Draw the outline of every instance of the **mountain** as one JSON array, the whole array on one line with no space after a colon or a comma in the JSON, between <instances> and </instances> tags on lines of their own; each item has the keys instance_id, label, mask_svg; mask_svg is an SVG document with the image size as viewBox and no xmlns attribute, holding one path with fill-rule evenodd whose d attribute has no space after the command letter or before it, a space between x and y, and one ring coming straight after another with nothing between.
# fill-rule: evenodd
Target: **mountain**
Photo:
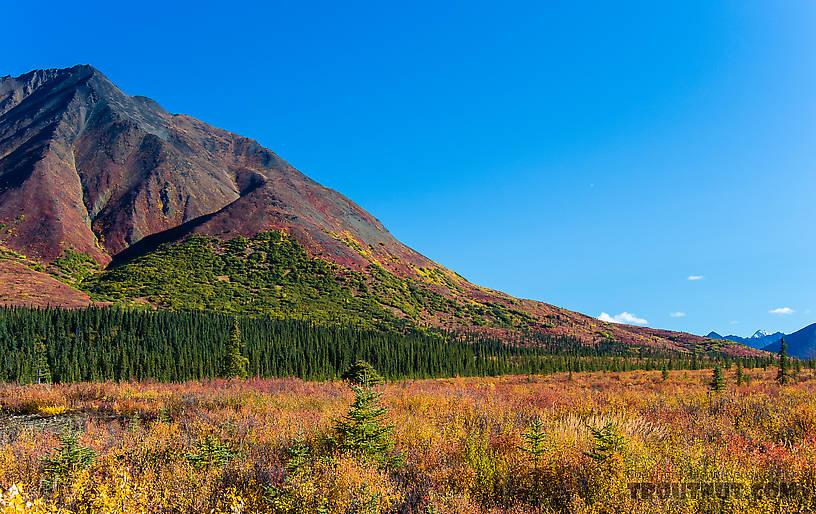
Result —
<instances>
[{"instance_id":1,"label":"mountain","mask_svg":"<svg viewBox=\"0 0 816 514\"><path fill-rule=\"evenodd\" d=\"M713 331L706 336L711 339L724 340L732 341L741 344L757 349L761 349L777 341L783 337L785 337L785 334L781 332L771 333L761 330L757 330L751 337L742 337L734 335L723 336Z\"/></svg>"},{"instance_id":2,"label":"mountain","mask_svg":"<svg viewBox=\"0 0 816 514\"><path fill-rule=\"evenodd\" d=\"M171 115L150 99L125 95L93 67L79 66L65 70L38 70L19 77L0 79L0 219L5 219L9 229L1 241L10 248L47 261L58 259L66 248L91 255L101 265L152 235L164 234L174 240L195 232L227 237L252 235L264 229L284 230L296 235L312 251L322 251L345 265L364 266L367 260L342 241L347 237L374 248L373 253L380 258L397 258L405 265L428 267L433 263L395 240L379 221L339 193L319 185L256 142L204 124L185 115Z\"/></svg>"},{"instance_id":3,"label":"mountain","mask_svg":"<svg viewBox=\"0 0 816 514\"><path fill-rule=\"evenodd\" d=\"M802 359L811 359L816 358L816 322L803 328L793 333L783 336L788 347L787 351L788 355ZM778 353L781 346L781 341L777 340L763 348L763 350L774 353Z\"/></svg>"},{"instance_id":4,"label":"mountain","mask_svg":"<svg viewBox=\"0 0 816 514\"><path fill-rule=\"evenodd\" d=\"M80 306L98 302L155 308L198 309L241 314L250 313L389 326L422 326L489 332L510 340L531 329L554 337L573 337L585 343L613 340L632 345L753 355L762 353L741 346L683 333L609 323L545 303L521 299L476 285L399 242L375 217L337 191L322 186L253 140L211 126L185 115L169 113L150 98L126 95L94 67L83 65L65 69L34 70L19 77L0 77L0 261L0 305Z\"/></svg>"}]
</instances>

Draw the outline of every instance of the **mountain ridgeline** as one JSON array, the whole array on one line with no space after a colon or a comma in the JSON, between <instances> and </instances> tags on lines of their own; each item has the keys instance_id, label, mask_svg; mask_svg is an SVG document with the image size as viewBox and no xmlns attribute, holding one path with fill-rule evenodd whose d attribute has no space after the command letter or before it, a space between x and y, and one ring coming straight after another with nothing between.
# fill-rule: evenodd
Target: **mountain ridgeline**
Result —
<instances>
[{"instance_id":1,"label":"mountain ridgeline","mask_svg":"<svg viewBox=\"0 0 816 514\"><path fill-rule=\"evenodd\" d=\"M146 310L200 311L404 333L419 329L454 333L475 332L509 342L522 332L554 340L568 339L591 347L613 343L632 348L759 357L765 353L734 343L677 332L613 324L541 302L520 299L475 285L396 240L375 217L337 191L323 187L253 140L208 125L186 115L169 113L153 100L125 94L93 67L84 65L65 69L36 70L18 77L0 77L0 305L39 307L86 307L99 303Z\"/></svg>"},{"instance_id":2,"label":"mountain ridgeline","mask_svg":"<svg viewBox=\"0 0 816 514\"><path fill-rule=\"evenodd\" d=\"M754 348L773 353L778 353L781 346L781 340L784 338L788 347L788 351L789 355L800 359L812 359L816 357L816 322L790 334L786 334L782 332L770 333L760 330L750 337L745 338L733 335L723 336L715 332L710 332L706 337L712 339L733 341Z\"/></svg>"},{"instance_id":3,"label":"mountain ridgeline","mask_svg":"<svg viewBox=\"0 0 816 514\"><path fill-rule=\"evenodd\" d=\"M802 359L812 359L816 358L816 322L788 335L784 335L784 339L787 345L789 355ZM779 352L781 345L781 338L764 347L763 350L775 353Z\"/></svg>"},{"instance_id":4,"label":"mountain ridgeline","mask_svg":"<svg viewBox=\"0 0 816 514\"><path fill-rule=\"evenodd\" d=\"M706 337L713 339L727 340L739 343L753 348L762 349L771 344L778 342L785 334L781 332L771 333L759 330L749 337L743 337L732 335L723 336L713 331L709 333Z\"/></svg>"}]
</instances>

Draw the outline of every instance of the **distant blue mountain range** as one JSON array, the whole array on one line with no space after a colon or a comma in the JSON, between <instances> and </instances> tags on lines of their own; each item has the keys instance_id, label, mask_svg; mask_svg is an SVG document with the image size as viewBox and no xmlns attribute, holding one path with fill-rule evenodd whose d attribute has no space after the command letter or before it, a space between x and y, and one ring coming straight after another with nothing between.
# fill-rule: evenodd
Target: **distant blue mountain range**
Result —
<instances>
[{"instance_id":1,"label":"distant blue mountain range","mask_svg":"<svg viewBox=\"0 0 816 514\"><path fill-rule=\"evenodd\" d=\"M724 336L714 332L710 332L706 337L713 339L717 339L728 340L740 343L753 348L762 349L768 345L776 342L787 335L781 332L771 333L761 330L759 330L749 337L742 337L734 335L728 335Z\"/></svg>"},{"instance_id":2,"label":"distant blue mountain range","mask_svg":"<svg viewBox=\"0 0 816 514\"><path fill-rule=\"evenodd\" d=\"M742 337L733 335L723 336L715 332L710 332L706 337L713 339L717 339L728 340L766 351L777 353L780 347L780 342L783 336L788 347L788 355L804 359L809 359L816 358L816 323L804 327L800 330L790 334L785 334L781 332L771 333L760 330L756 332L750 337Z\"/></svg>"}]
</instances>

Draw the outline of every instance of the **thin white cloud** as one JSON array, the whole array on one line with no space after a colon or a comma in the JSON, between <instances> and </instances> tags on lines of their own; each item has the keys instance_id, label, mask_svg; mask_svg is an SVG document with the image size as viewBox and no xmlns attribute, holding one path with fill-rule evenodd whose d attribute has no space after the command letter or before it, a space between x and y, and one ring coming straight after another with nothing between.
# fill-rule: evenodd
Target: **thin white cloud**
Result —
<instances>
[{"instance_id":1,"label":"thin white cloud","mask_svg":"<svg viewBox=\"0 0 816 514\"><path fill-rule=\"evenodd\" d=\"M768 311L772 314L785 315L793 314L795 311L792 309L788 307L781 307Z\"/></svg>"},{"instance_id":2,"label":"thin white cloud","mask_svg":"<svg viewBox=\"0 0 816 514\"><path fill-rule=\"evenodd\" d=\"M685 312L681 312L677 311L679 312L673 312L669 314L671 318L685 317L686 315L686 313Z\"/></svg>"},{"instance_id":3,"label":"thin white cloud","mask_svg":"<svg viewBox=\"0 0 816 514\"><path fill-rule=\"evenodd\" d=\"M688 280L692 281L701 280L705 277L702 275L690 275L689 277L688 275Z\"/></svg>"},{"instance_id":4,"label":"thin white cloud","mask_svg":"<svg viewBox=\"0 0 816 514\"><path fill-rule=\"evenodd\" d=\"M729 323L732 325L738 324L740 322L736 320L733 320Z\"/></svg>"},{"instance_id":5,"label":"thin white cloud","mask_svg":"<svg viewBox=\"0 0 816 514\"><path fill-rule=\"evenodd\" d=\"M622 313L612 316L605 312L602 312L597 319L605 322L623 324L648 325L647 319L639 318L634 314L623 311Z\"/></svg>"}]
</instances>

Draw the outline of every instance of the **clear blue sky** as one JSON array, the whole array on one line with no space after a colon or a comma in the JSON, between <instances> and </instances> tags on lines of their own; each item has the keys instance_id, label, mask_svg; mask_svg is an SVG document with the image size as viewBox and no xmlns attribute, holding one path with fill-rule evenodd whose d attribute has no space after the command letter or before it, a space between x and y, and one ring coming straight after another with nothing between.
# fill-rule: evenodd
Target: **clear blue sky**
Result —
<instances>
[{"instance_id":1,"label":"clear blue sky","mask_svg":"<svg viewBox=\"0 0 816 514\"><path fill-rule=\"evenodd\" d=\"M0 75L85 63L95 65L127 93L150 96L167 108L256 139L323 184L339 190L376 215L404 242L479 284L594 315L629 313L653 326L703 333L713 330L747 335L758 329L792 331L816 320L816 137L816 4L809 0L740 2L683 0L654 2L223 2L72 2L8 3L2 7L4 51L0 55ZM793 313L770 313L787 307Z\"/></svg>"}]
</instances>

